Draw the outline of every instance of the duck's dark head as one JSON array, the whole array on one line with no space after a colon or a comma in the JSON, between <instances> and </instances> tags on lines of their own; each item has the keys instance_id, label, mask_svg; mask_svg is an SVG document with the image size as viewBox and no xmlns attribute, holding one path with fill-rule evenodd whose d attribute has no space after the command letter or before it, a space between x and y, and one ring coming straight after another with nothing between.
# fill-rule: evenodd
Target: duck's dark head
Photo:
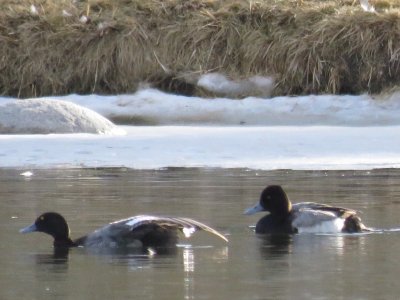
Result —
<instances>
[{"instance_id":1,"label":"duck's dark head","mask_svg":"<svg viewBox=\"0 0 400 300\"><path fill-rule=\"evenodd\" d=\"M46 212L39 216L33 224L24 228L20 230L21 233L42 232L51 235L54 239L54 247L70 247L74 245L69 236L70 233L68 225L64 217L57 213L53 212Z\"/></svg>"},{"instance_id":2,"label":"duck's dark head","mask_svg":"<svg viewBox=\"0 0 400 300\"><path fill-rule=\"evenodd\" d=\"M281 215L281 216L289 214L292 206L291 203L282 187L278 185L269 185L262 191L259 202L253 207L247 209L244 213L250 215L260 211L267 211L275 215Z\"/></svg>"}]
</instances>

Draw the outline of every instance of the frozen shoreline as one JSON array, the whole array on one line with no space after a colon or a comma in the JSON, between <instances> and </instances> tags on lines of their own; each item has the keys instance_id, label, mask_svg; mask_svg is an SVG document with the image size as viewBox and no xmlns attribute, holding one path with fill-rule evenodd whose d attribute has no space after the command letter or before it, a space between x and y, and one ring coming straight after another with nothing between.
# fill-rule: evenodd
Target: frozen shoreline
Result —
<instances>
[{"instance_id":1,"label":"frozen shoreline","mask_svg":"<svg viewBox=\"0 0 400 300\"><path fill-rule=\"evenodd\" d=\"M83 133L67 134L42 134L0 135L0 168L68 168L125 167L137 169L157 169L169 167L247 168L268 170L281 169L328 170L347 169L400 168L400 92L384 95L337 96L333 95L293 97L282 97L267 99L250 97L243 100L223 99L206 99L166 94L152 89L146 89L132 95L101 96L95 95L82 96L70 95L61 97L39 98L42 102L51 99L69 101L111 119L124 119L139 120L163 126L116 126L112 133L103 135ZM0 104L6 105L16 99L0 98ZM57 125L58 121L49 127Z\"/></svg>"},{"instance_id":2,"label":"frozen shoreline","mask_svg":"<svg viewBox=\"0 0 400 300\"><path fill-rule=\"evenodd\" d=\"M125 167L137 169L157 169L171 167L249 168L266 170L285 169L308 170L343 170L347 169L364 170L379 168L400 168L400 126L374 127L337 127L325 126L293 127L289 126L257 127L152 126L121 126L127 133L123 136L117 136L86 134L16 135L0 135L0 168L17 168L25 170L40 168L68 168Z\"/></svg>"}]
</instances>

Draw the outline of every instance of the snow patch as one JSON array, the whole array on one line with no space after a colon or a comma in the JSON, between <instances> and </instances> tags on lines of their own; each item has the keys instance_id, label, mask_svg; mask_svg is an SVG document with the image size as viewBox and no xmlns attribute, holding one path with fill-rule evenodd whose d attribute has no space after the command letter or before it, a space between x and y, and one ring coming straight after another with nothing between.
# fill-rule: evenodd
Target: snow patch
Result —
<instances>
[{"instance_id":1,"label":"snow patch","mask_svg":"<svg viewBox=\"0 0 400 300\"><path fill-rule=\"evenodd\" d=\"M5 134L37 134L60 133L90 133L113 134L122 134L121 130L117 128L114 124L99 114L89 109L67 101L43 99L36 99L18 100L4 99L0 104L0 133Z\"/></svg>"},{"instance_id":2,"label":"snow patch","mask_svg":"<svg viewBox=\"0 0 400 300\"><path fill-rule=\"evenodd\" d=\"M361 7L364 11L373 13L376 12L376 11L373 5L370 4L368 0L360 0L360 3Z\"/></svg>"},{"instance_id":3,"label":"snow patch","mask_svg":"<svg viewBox=\"0 0 400 300\"><path fill-rule=\"evenodd\" d=\"M197 97L191 97L169 94L153 89L143 89L134 94L110 96L89 95L87 96L71 95L60 97L53 97L47 99L61 99L73 102L91 109L110 119L135 120L134 124L171 125L227 125L232 126L236 125L263 126L297 126L321 125L334 126L383 126L400 125L400 92L382 95L313 95L297 97L277 97L269 99L254 97L250 97L240 100L234 100L227 98L206 99Z\"/></svg>"},{"instance_id":4,"label":"snow patch","mask_svg":"<svg viewBox=\"0 0 400 300\"><path fill-rule=\"evenodd\" d=\"M209 74L202 75L198 81L197 85L209 91L228 97L254 96L269 97L272 93L274 86L274 80L270 77L254 76L247 79L234 81L229 79L225 76L219 73L207 73Z\"/></svg>"}]
</instances>

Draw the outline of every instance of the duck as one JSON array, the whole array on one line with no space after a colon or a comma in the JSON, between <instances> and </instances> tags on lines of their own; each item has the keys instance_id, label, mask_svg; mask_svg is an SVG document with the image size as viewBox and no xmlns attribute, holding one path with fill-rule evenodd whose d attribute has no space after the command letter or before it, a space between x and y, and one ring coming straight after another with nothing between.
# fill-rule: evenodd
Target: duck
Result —
<instances>
[{"instance_id":1,"label":"duck","mask_svg":"<svg viewBox=\"0 0 400 300\"><path fill-rule=\"evenodd\" d=\"M71 239L69 226L65 218L60 214L56 212L45 212L38 217L33 224L21 229L21 233L41 232L49 235L53 237L53 244L54 248L70 248L74 247L101 248L134 248L149 249L163 247L171 247L176 245L179 239L179 233L183 233L184 236L188 238L196 231L202 230L212 234L227 242L229 241L224 235L212 228L198 221L189 218L146 215L139 215L116 221L108 224L100 228L89 234L76 239Z\"/></svg>"},{"instance_id":2,"label":"duck","mask_svg":"<svg viewBox=\"0 0 400 300\"><path fill-rule=\"evenodd\" d=\"M266 234L284 234L307 233L357 233L369 231L371 230L365 226L357 215L357 211L351 209L312 202L303 202L292 204L283 188L279 185L269 185L262 191L259 201L256 205L245 210L243 214L250 215L263 211L269 212L269 214L260 219L257 223L255 229L255 233Z\"/></svg>"}]
</instances>

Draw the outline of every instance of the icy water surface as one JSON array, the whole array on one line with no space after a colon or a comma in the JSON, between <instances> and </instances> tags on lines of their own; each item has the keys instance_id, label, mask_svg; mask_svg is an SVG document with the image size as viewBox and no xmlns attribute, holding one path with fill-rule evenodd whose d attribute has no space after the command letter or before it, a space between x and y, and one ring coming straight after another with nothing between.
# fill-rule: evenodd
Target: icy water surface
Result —
<instances>
[{"instance_id":1,"label":"icy water surface","mask_svg":"<svg viewBox=\"0 0 400 300\"><path fill-rule=\"evenodd\" d=\"M397 299L400 292L398 281L400 270L400 233L396 230L400 225L400 170L348 171L281 171L265 172L244 170L208 169L174 169L154 171L137 171L122 169L84 170L33 170L34 176L28 177L18 175L25 170L1 169L0 174L0 223L1 229L0 258L0 299ZM19 229L31 223L41 213L49 210L61 212L69 221L73 237L78 237L111 221L138 214L151 213L191 217L210 225L227 235L230 244L201 233L188 240L182 240L175 253L150 256L128 253L100 254L88 253L83 249L73 249L68 253L53 253L51 240L47 235L37 233L26 235L18 233ZM362 218L367 225L380 229L389 229L378 233L359 235L301 235L274 237L259 237L249 228L263 215L247 216L242 215L243 210L256 202L262 189L266 184L282 184L293 201L321 201L360 210Z\"/></svg>"}]
</instances>

